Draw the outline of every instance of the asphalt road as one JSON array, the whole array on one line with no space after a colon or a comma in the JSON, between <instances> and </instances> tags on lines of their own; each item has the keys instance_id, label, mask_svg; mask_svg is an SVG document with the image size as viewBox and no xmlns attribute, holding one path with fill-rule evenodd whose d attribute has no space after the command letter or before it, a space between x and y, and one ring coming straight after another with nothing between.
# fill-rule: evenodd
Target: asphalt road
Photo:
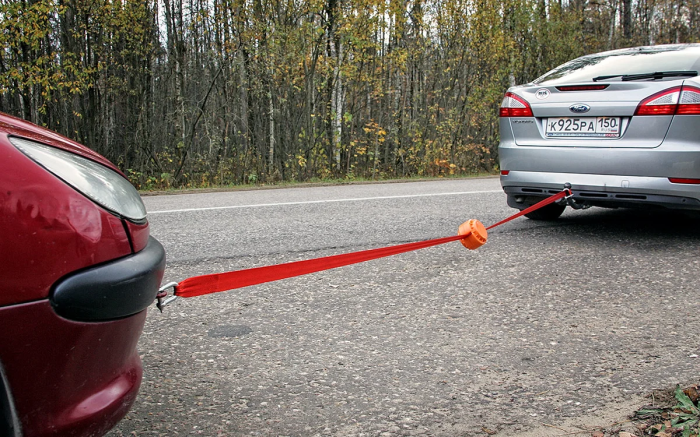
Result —
<instances>
[{"instance_id":1,"label":"asphalt road","mask_svg":"<svg viewBox=\"0 0 700 437\"><path fill-rule=\"evenodd\" d=\"M537 222L521 218L492 230L485 246L470 252L456 242L352 266L218 294L176 301L161 314L151 308L139 347L145 369L142 387L131 413L108 435L259 435L268 436L487 435L488 431L508 436L530 431L536 435L559 435L616 418L654 389L699 381L700 369L700 298L698 288L700 225L677 213L595 209L568 211L556 222ZM310 187L145 197L153 235L163 243L169 257L165 280L181 280L189 276L268 265L452 235L461 223L473 217L489 225L511 214L496 178L326 187Z\"/></svg>"}]
</instances>

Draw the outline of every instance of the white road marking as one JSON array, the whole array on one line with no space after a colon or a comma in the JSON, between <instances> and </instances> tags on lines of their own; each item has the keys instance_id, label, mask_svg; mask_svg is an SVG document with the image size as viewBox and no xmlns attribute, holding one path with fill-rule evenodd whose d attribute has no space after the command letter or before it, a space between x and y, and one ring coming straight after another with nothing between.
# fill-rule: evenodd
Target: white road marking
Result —
<instances>
[{"instance_id":1,"label":"white road marking","mask_svg":"<svg viewBox=\"0 0 700 437\"><path fill-rule=\"evenodd\" d=\"M437 196L448 196L495 193L502 193L502 190L485 190L483 191L470 191L442 193L403 195L393 196L385 196L356 198L332 199L292 202L267 203L261 204L239 205L212 207L178 209L154 211L149 211L148 215L190 212L235 209L269 207L314 204L363 201L374 200L400 199L411 198Z\"/></svg>"}]
</instances>

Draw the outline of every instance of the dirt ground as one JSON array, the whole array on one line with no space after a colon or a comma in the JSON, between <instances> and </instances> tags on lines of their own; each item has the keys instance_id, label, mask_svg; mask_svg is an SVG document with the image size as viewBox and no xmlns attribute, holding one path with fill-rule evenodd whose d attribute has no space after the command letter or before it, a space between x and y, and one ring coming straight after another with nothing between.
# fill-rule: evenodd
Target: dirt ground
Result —
<instances>
[{"instance_id":1,"label":"dirt ground","mask_svg":"<svg viewBox=\"0 0 700 437\"><path fill-rule=\"evenodd\" d=\"M695 437L700 434L697 413L695 417L696 421L683 435L683 428L674 428L669 425L674 412L680 411L676 408L679 402L674 395L675 387L663 390L656 390L645 397L635 397L626 402L621 403L605 412L594 417L588 417L572 419L558 424L550 424L542 423L541 427L524 433L518 434L517 437L589 436L594 437L641 437L645 436L668 437L684 436ZM699 385L694 385L684 389L694 404L698 407L698 391ZM656 411L660 414L640 414L640 410ZM485 433L489 434L489 430L485 429Z\"/></svg>"}]
</instances>

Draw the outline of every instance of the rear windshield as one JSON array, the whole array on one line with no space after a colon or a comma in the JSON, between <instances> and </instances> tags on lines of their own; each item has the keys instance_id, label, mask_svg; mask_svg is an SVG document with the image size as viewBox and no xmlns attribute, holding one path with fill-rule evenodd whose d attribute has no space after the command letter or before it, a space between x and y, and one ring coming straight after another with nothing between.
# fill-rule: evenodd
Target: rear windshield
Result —
<instances>
[{"instance_id":1,"label":"rear windshield","mask_svg":"<svg viewBox=\"0 0 700 437\"><path fill-rule=\"evenodd\" d=\"M691 45L672 45L645 47L617 50L580 57L564 64L550 71L537 79L532 83L552 85L591 82L593 78L601 76L638 74L651 73L659 71L698 71L700 67L700 43ZM618 77L610 80L620 80Z\"/></svg>"}]
</instances>

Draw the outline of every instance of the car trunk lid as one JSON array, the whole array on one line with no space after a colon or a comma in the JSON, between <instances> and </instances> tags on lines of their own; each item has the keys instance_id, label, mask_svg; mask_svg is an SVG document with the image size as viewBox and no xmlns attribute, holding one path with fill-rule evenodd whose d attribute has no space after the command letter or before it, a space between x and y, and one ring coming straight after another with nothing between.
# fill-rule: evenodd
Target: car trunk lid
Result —
<instances>
[{"instance_id":1,"label":"car trunk lid","mask_svg":"<svg viewBox=\"0 0 700 437\"><path fill-rule=\"evenodd\" d=\"M549 86L527 85L514 88L510 91L519 96L531 106L533 117L528 119L516 117L509 119L516 144L524 146L638 148L656 148L663 142L672 120L673 115L634 116L636 109L643 100L656 93L681 84L683 80L659 81L601 83L559 86Z\"/></svg>"}]
</instances>

